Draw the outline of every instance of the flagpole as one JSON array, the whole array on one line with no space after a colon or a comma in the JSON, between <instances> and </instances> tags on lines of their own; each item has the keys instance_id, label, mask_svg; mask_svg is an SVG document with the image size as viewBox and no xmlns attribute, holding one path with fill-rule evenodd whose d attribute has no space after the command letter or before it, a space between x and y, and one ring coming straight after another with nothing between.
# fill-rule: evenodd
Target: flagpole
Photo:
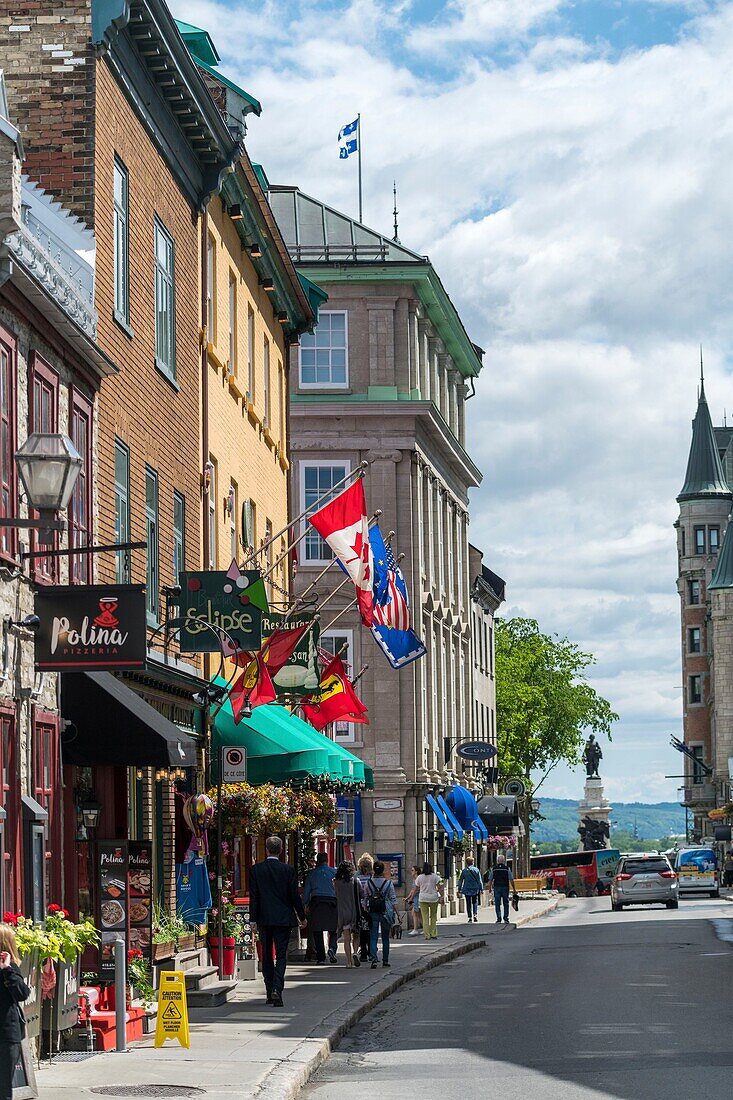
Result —
<instances>
[{"instance_id":1,"label":"flagpole","mask_svg":"<svg viewBox=\"0 0 733 1100\"><path fill-rule=\"evenodd\" d=\"M266 579L292 550L297 545L305 538L308 532L307 526L302 533L293 541L277 559L268 571L262 574L262 580ZM300 595L295 597L295 603L302 599L308 591L318 583L329 569L336 563L337 558L333 557L331 560L311 583ZM383 512L378 508L369 520L369 526L376 522Z\"/></svg>"},{"instance_id":2,"label":"flagpole","mask_svg":"<svg viewBox=\"0 0 733 1100\"><path fill-rule=\"evenodd\" d=\"M349 583L353 583L352 578L347 575L342 582L331 591L322 602L317 605L319 611L340 591ZM390 542L395 533L394 531L390 531L384 540L386 543Z\"/></svg>"},{"instance_id":3,"label":"flagpole","mask_svg":"<svg viewBox=\"0 0 733 1100\"><path fill-rule=\"evenodd\" d=\"M362 140L361 117L360 112L357 116L358 144L358 178L359 200L359 222L363 223L363 203L362 180Z\"/></svg>"},{"instance_id":4,"label":"flagpole","mask_svg":"<svg viewBox=\"0 0 733 1100\"><path fill-rule=\"evenodd\" d=\"M296 601L303 598L313 587L315 587L326 574L336 563L338 559L334 556L325 567L320 572L310 584L296 597ZM376 509L369 521L370 528L382 515L382 509Z\"/></svg>"},{"instance_id":5,"label":"flagpole","mask_svg":"<svg viewBox=\"0 0 733 1100\"><path fill-rule=\"evenodd\" d=\"M253 560L262 553L281 536L287 532L310 512L317 508L321 502L332 496L333 492L352 478L364 478L369 464L368 460L364 460L310 505L295 517L289 521L285 527L272 535L259 549L252 551L244 561L243 566Z\"/></svg>"},{"instance_id":6,"label":"flagpole","mask_svg":"<svg viewBox=\"0 0 733 1100\"><path fill-rule=\"evenodd\" d=\"M327 633L343 615L357 606L358 600L355 598L342 609L322 630L323 634ZM397 564L404 559L405 555L406 554L402 553L395 559Z\"/></svg>"}]
</instances>

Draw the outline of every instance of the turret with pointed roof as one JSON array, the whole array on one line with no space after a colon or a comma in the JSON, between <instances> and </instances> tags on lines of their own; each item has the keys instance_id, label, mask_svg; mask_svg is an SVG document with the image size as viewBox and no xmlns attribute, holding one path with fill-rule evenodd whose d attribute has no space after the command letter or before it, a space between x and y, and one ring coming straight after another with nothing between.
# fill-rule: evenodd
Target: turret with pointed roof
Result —
<instances>
[{"instance_id":1,"label":"turret with pointed roof","mask_svg":"<svg viewBox=\"0 0 733 1100\"><path fill-rule=\"evenodd\" d=\"M692 424L692 439L684 485L677 499L678 503L702 498L721 497L731 497L731 492L724 475L704 390L704 381L701 379L697 411Z\"/></svg>"}]
</instances>

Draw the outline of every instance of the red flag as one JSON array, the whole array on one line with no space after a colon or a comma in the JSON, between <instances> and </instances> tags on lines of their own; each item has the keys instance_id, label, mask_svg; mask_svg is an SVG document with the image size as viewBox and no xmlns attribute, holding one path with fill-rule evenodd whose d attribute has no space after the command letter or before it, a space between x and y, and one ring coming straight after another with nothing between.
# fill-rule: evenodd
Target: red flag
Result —
<instances>
[{"instance_id":1,"label":"red flag","mask_svg":"<svg viewBox=\"0 0 733 1100\"><path fill-rule=\"evenodd\" d=\"M309 518L311 524L325 540L342 565L355 586L357 600L363 625L371 627L373 619L373 561L363 481L361 478L341 493L333 500Z\"/></svg>"},{"instance_id":2,"label":"red flag","mask_svg":"<svg viewBox=\"0 0 733 1100\"><path fill-rule=\"evenodd\" d=\"M292 628L284 627L277 627L269 637L263 640L261 653L271 675L276 675L287 662L312 624L308 622L301 626Z\"/></svg>"},{"instance_id":3,"label":"red flag","mask_svg":"<svg viewBox=\"0 0 733 1100\"><path fill-rule=\"evenodd\" d=\"M313 701L301 704L303 712L308 721L320 732L328 725L336 720L345 718L350 721L361 724L369 724L366 707L358 697L349 680L341 658L336 654L322 673L320 681L320 694L316 697L309 697Z\"/></svg>"},{"instance_id":4,"label":"red flag","mask_svg":"<svg viewBox=\"0 0 733 1100\"><path fill-rule=\"evenodd\" d=\"M235 723L239 724L246 701L253 708L257 706L272 702L277 698L269 673L259 652L249 658L250 660L237 680L230 689L229 698Z\"/></svg>"}]
</instances>

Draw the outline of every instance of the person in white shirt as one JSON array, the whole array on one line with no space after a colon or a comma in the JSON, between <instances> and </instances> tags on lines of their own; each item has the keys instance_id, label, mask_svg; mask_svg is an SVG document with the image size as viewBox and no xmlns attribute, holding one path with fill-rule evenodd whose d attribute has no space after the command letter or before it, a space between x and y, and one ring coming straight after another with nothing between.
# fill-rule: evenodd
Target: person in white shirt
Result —
<instances>
[{"instance_id":1,"label":"person in white shirt","mask_svg":"<svg viewBox=\"0 0 733 1100\"><path fill-rule=\"evenodd\" d=\"M431 864L426 862L423 866L422 872L416 879L412 890L408 897L408 903L418 893L425 939L437 939L437 918L438 904L442 901L444 892L442 881L438 875L434 873Z\"/></svg>"}]
</instances>

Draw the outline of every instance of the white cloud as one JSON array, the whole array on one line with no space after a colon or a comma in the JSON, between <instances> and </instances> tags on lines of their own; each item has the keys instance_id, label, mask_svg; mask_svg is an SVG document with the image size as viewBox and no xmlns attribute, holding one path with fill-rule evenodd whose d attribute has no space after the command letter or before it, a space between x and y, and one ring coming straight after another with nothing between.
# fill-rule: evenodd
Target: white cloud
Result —
<instances>
[{"instance_id":1,"label":"white cloud","mask_svg":"<svg viewBox=\"0 0 733 1100\"><path fill-rule=\"evenodd\" d=\"M733 330L732 202L728 183L733 152L733 83L728 79L733 42L733 5L723 5L689 26L676 44L632 51L612 60L574 39L536 33L552 24L553 0L513 5L463 0L428 27L409 26L405 5L358 0L342 9L271 2L253 15L243 6L230 10L209 0L177 0L175 14L210 27L231 76L264 102L263 118L251 123L249 147L274 182L293 183L348 212L356 211L356 167L337 158L338 128L360 110L364 121L365 221L385 230L391 225L391 183L398 179L401 237L411 248L429 253L475 341L487 349L485 368L467 412L471 448L486 476L473 501L471 539L486 550L487 562L506 578L511 609L537 617L545 630L566 633L600 658L593 674L623 718L604 762L617 779L647 775L655 797L674 794L676 783L658 777L679 770L664 736L681 725L679 631L673 522L685 465L695 399L697 343L705 343L707 390L715 417L733 402L728 360ZM512 62L496 68L472 50L498 34L522 34L522 21L535 32ZM428 49L441 34L455 46L449 78L403 47Z\"/></svg>"},{"instance_id":2,"label":"white cloud","mask_svg":"<svg viewBox=\"0 0 733 1100\"><path fill-rule=\"evenodd\" d=\"M563 5L564 0L454 0L445 7L442 16L429 25L418 27L409 34L407 40L407 47L419 53L445 53L463 45L490 44L500 40L522 37L542 23Z\"/></svg>"}]
</instances>

